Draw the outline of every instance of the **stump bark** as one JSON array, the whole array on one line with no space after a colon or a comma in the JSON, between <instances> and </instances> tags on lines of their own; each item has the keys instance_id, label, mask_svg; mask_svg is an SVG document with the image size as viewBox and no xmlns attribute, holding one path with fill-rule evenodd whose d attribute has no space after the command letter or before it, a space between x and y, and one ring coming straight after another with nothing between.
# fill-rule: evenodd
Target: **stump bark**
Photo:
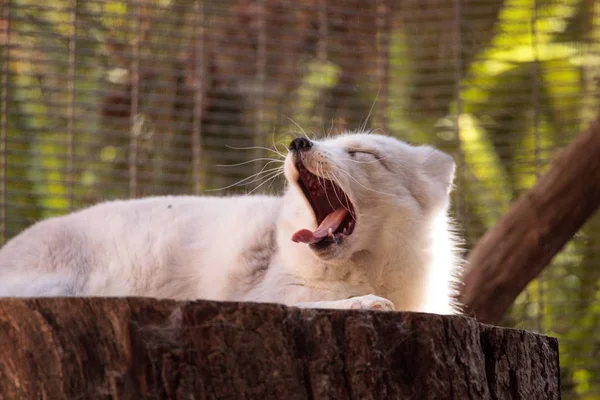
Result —
<instances>
[{"instance_id":1,"label":"stump bark","mask_svg":"<svg viewBox=\"0 0 600 400\"><path fill-rule=\"evenodd\" d=\"M556 339L519 330L488 326L466 317L408 313L325 310L304 310L269 304L227 303L202 301L186 302L133 298L118 299L86 298L48 299L0 299L0 399L386 399L559 399L558 343Z\"/></svg>"}]
</instances>

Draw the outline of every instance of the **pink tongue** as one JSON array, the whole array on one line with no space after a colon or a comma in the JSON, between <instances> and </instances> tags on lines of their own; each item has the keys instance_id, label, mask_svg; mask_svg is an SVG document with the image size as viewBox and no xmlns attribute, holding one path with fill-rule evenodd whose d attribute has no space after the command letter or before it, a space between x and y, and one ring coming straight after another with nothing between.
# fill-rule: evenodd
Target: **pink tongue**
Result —
<instances>
[{"instance_id":1,"label":"pink tongue","mask_svg":"<svg viewBox=\"0 0 600 400\"><path fill-rule=\"evenodd\" d=\"M350 212L344 208L339 208L328 215L321 223L317 229L313 232L307 229L303 229L296 232L292 237L292 241L306 243L308 244L315 243L328 236L329 230L330 228L334 232Z\"/></svg>"}]
</instances>

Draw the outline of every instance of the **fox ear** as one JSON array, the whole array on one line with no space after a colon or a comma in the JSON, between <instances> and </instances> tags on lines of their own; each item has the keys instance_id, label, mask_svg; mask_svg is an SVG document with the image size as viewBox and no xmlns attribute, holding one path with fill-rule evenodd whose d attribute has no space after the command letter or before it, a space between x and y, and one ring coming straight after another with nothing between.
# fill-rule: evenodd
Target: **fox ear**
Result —
<instances>
[{"instance_id":1,"label":"fox ear","mask_svg":"<svg viewBox=\"0 0 600 400\"><path fill-rule=\"evenodd\" d=\"M443 152L428 146L421 146L421 164L422 170L426 176L431 182L447 193L450 192L454 179L455 171L455 162L451 156Z\"/></svg>"}]
</instances>

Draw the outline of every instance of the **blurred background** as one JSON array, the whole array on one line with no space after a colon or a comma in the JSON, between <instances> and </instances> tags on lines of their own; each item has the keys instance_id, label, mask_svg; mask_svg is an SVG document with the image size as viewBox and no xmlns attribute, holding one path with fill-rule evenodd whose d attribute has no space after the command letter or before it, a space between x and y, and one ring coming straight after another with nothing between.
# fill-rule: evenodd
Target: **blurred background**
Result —
<instances>
[{"instance_id":1,"label":"blurred background","mask_svg":"<svg viewBox=\"0 0 600 400\"><path fill-rule=\"evenodd\" d=\"M509 208L511 203L532 185L548 164L554 153L586 128L600 108L600 2L592 0L230 0L55 0L44 3L32 0L2 0L0 15L0 239L2 243L37 220L108 199L164 194L278 192L284 183L274 173L276 151L285 153L290 139L304 133L316 138L364 126L411 142L431 144L454 155L458 168L452 213L467 241L466 252ZM502 324L550 334L559 338L564 399L600 399L600 219L599 215L588 222L546 271L521 294Z\"/></svg>"}]
</instances>

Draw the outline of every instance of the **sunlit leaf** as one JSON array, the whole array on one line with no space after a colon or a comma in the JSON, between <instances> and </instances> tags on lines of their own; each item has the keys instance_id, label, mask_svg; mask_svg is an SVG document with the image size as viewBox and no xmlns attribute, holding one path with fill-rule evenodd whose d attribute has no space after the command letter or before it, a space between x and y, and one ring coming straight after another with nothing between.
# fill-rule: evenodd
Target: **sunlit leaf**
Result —
<instances>
[{"instance_id":1,"label":"sunlit leaf","mask_svg":"<svg viewBox=\"0 0 600 400\"><path fill-rule=\"evenodd\" d=\"M467 114L462 114L459 120L460 131L459 132L462 150L467 165L476 180L467 184L476 187L473 191L483 200L476 209L489 229L508 209L511 200L506 188L510 186L502 165L495 150L486 133L474 116Z\"/></svg>"}]
</instances>

